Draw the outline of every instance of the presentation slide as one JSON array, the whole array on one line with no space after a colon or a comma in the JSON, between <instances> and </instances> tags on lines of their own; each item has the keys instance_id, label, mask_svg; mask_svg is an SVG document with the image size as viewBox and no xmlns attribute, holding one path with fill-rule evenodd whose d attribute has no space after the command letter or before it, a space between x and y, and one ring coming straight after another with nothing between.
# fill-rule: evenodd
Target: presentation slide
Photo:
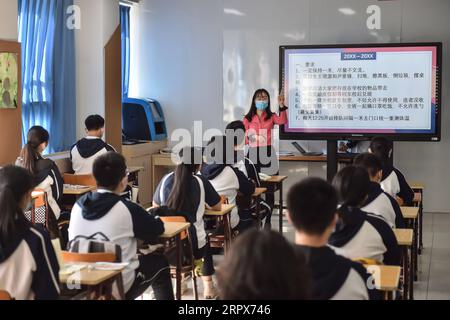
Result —
<instances>
[{"instance_id":1,"label":"presentation slide","mask_svg":"<svg viewBox=\"0 0 450 320\"><path fill-rule=\"evenodd\" d=\"M284 128L285 133L339 133L392 134L399 133L432 134L436 132L437 58L437 48L432 46L413 47L333 48L299 49L284 49L284 90L289 108L288 123Z\"/></svg>"}]
</instances>

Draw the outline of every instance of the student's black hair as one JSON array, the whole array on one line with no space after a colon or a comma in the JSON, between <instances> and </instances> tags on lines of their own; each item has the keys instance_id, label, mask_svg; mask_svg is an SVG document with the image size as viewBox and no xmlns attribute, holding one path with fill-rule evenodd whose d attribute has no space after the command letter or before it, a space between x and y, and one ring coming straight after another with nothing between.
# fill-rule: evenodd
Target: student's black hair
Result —
<instances>
[{"instance_id":1,"label":"student's black hair","mask_svg":"<svg viewBox=\"0 0 450 320\"><path fill-rule=\"evenodd\" d=\"M319 178L308 178L290 188L287 198L287 202L288 208L292 222L296 230L304 232L311 235L322 235L332 222L337 212L337 207L338 201L336 192L332 185L325 181Z\"/></svg>"},{"instance_id":2,"label":"student's black hair","mask_svg":"<svg viewBox=\"0 0 450 320\"><path fill-rule=\"evenodd\" d=\"M298 254L283 236L276 232L270 231L249 230L238 237L228 255L226 255L218 274L218 283L220 290L220 299L225 300L248 300L252 301L259 300L305 300L310 298L311 288L310 274L304 256Z\"/></svg>"},{"instance_id":3,"label":"student's black hair","mask_svg":"<svg viewBox=\"0 0 450 320\"><path fill-rule=\"evenodd\" d=\"M125 158L121 154L111 151L103 155L102 155L95 160L93 166L93 174L99 187L107 188L109 190L114 190L118 186L122 179L126 176L127 172L127 167Z\"/></svg>"},{"instance_id":4,"label":"student's black hair","mask_svg":"<svg viewBox=\"0 0 450 320\"><path fill-rule=\"evenodd\" d=\"M350 211L353 208L359 208L366 199L369 192L370 184L370 179L367 170L361 167L351 166L347 166L338 172L333 180L332 184L338 194L339 204L341 205L338 211L340 217L344 222L348 222L351 220Z\"/></svg>"},{"instance_id":5,"label":"student's black hair","mask_svg":"<svg viewBox=\"0 0 450 320\"><path fill-rule=\"evenodd\" d=\"M85 121L85 126L88 131L97 130L104 128L105 124L105 121L103 117L99 115L91 115L87 117Z\"/></svg>"},{"instance_id":6,"label":"student's black hair","mask_svg":"<svg viewBox=\"0 0 450 320\"><path fill-rule=\"evenodd\" d=\"M23 148L20 154L22 164L20 165L33 174L37 174L36 165L37 160L40 158L40 154L37 148L43 143L48 143L50 137L47 130L40 126L34 126L29 129L27 136L27 142Z\"/></svg>"},{"instance_id":7,"label":"student's black hair","mask_svg":"<svg viewBox=\"0 0 450 320\"><path fill-rule=\"evenodd\" d=\"M184 208L189 207L194 204L194 197L192 187L192 179L194 174L199 171L199 169L202 163L202 148L186 147L181 150L179 155L181 162L177 166L174 173L174 180L172 189L167 199L166 205L170 208L176 211L181 212Z\"/></svg>"},{"instance_id":8,"label":"student's black hair","mask_svg":"<svg viewBox=\"0 0 450 320\"><path fill-rule=\"evenodd\" d=\"M382 162L383 166L389 163L392 149L393 148L393 144L390 140L383 136L377 136L379 137L375 137L371 140L370 147L371 152L377 156Z\"/></svg>"},{"instance_id":9,"label":"student's black hair","mask_svg":"<svg viewBox=\"0 0 450 320\"><path fill-rule=\"evenodd\" d=\"M233 137L234 142L234 146L240 145L244 142L245 138L245 126L243 122L239 120L238 121L234 121L228 124L226 128L226 136L229 137Z\"/></svg>"},{"instance_id":10,"label":"student's black hair","mask_svg":"<svg viewBox=\"0 0 450 320\"><path fill-rule=\"evenodd\" d=\"M381 161L376 155L368 153L364 153L359 155L354 159L354 165L356 166L360 166L366 169L367 170L370 177L374 177L378 172L382 170L382 163Z\"/></svg>"},{"instance_id":11,"label":"student's black hair","mask_svg":"<svg viewBox=\"0 0 450 320\"><path fill-rule=\"evenodd\" d=\"M26 169L14 166L7 166L0 170L0 259L2 254L2 248L5 248L12 244L17 237L26 230L29 225L20 206L20 202L27 193L32 191L35 186L33 177L31 175Z\"/></svg>"},{"instance_id":12,"label":"student's black hair","mask_svg":"<svg viewBox=\"0 0 450 320\"><path fill-rule=\"evenodd\" d=\"M245 117L248 121L252 121L253 117L257 114L256 101L257 96L261 94L266 94L268 97L268 106L265 110L266 114L266 120L272 119L273 113L271 110L271 100L269 92L265 89L258 89L254 94L251 105L250 110L248 113Z\"/></svg>"}]
</instances>

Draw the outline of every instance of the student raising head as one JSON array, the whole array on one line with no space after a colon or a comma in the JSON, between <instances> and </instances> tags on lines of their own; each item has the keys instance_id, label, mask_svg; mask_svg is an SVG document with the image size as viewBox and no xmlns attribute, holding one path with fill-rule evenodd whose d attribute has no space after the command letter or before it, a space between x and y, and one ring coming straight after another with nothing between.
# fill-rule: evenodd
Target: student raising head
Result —
<instances>
[{"instance_id":1,"label":"student raising head","mask_svg":"<svg viewBox=\"0 0 450 320\"><path fill-rule=\"evenodd\" d=\"M217 294L211 277L215 273L213 261L208 242L203 218L206 208L217 210L221 210L221 198L207 178L197 174L201 168L203 160L203 154L201 148L196 148L186 147L180 151L180 162L177 166L174 173L170 173L164 177L159 184L154 194L153 203L154 207L167 206L179 215L184 215L194 228L190 230L193 244L194 257L198 260L203 258L204 264L201 272L204 285L204 299L210 299L215 298Z\"/></svg>"},{"instance_id":2,"label":"student raising head","mask_svg":"<svg viewBox=\"0 0 450 320\"><path fill-rule=\"evenodd\" d=\"M360 264L338 255L328 245L329 238L335 227L338 218L336 213L338 201L335 189L327 182L318 178L309 178L291 187L287 199L289 218L295 229L295 241L297 245L297 250L305 255L309 267L312 273L312 295L314 299L323 300L369 300L369 291L366 284L369 276L365 268Z\"/></svg>"},{"instance_id":3,"label":"student raising head","mask_svg":"<svg viewBox=\"0 0 450 320\"><path fill-rule=\"evenodd\" d=\"M369 258L388 265L399 265L400 261L400 252L394 232L383 217L362 211L360 208L367 199L370 186L370 180L367 171L361 167L349 166L338 172L333 181L333 185L336 189L338 193L340 207L338 211L339 218L336 227L329 240L329 244L334 248L337 253L350 259Z\"/></svg>"},{"instance_id":4,"label":"student raising head","mask_svg":"<svg viewBox=\"0 0 450 320\"><path fill-rule=\"evenodd\" d=\"M281 234L271 231L264 231L250 230L237 239L229 253L222 263L218 277L220 292L221 300L305 300L310 298L310 275L303 256L298 254Z\"/></svg>"},{"instance_id":5,"label":"student raising head","mask_svg":"<svg viewBox=\"0 0 450 320\"><path fill-rule=\"evenodd\" d=\"M91 115L85 119L85 124L87 136L76 143L71 149L70 154L72 162L72 167L76 175L92 174L92 169L95 159L101 155L111 151L115 151L113 147L103 141L102 138L104 134L104 130L105 122L104 118L99 115Z\"/></svg>"},{"instance_id":6,"label":"student raising head","mask_svg":"<svg viewBox=\"0 0 450 320\"><path fill-rule=\"evenodd\" d=\"M397 200L400 205L406 204L411 206L414 198L414 193L413 191L407 182L404 176L398 169L391 165L392 141L380 136L372 139L369 149L369 152L374 154L382 161L382 177L380 182L382 189Z\"/></svg>"},{"instance_id":7,"label":"student raising head","mask_svg":"<svg viewBox=\"0 0 450 320\"><path fill-rule=\"evenodd\" d=\"M35 185L34 180L27 170L19 167L10 166L0 169L0 288L9 292L12 297L18 300L42 299L49 300L56 300L59 296L59 265L48 233L39 227L31 225L25 218L24 211L29 207L31 200L31 193Z\"/></svg>"},{"instance_id":8,"label":"student raising head","mask_svg":"<svg viewBox=\"0 0 450 320\"><path fill-rule=\"evenodd\" d=\"M59 219L61 212L58 202L62 199L64 184L62 177L58 168L52 160L43 158L42 154L48 145L49 139L49 134L47 130L40 126L33 126L28 132L26 145L22 149L20 156L16 161L16 165L20 166L26 169L34 176L36 188L46 191L50 207L56 219Z\"/></svg>"},{"instance_id":9,"label":"student raising head","mask_svg":"<svg viewBox=\"0 0 450 320\"><path fill-rule=\"evenodd\" d=\"M109 152L95 159L93 173L99 189L80 198L72 209L69 231L69 239L72 240L79 236L89 237L101 233L114 243L121 247L122 255L122 262L130 263L123 272L124 287L127 299L135 299L148 287L152 285L157 300L173 300L173 294L168 261L163 255L155 254L138 255L138 240L142 241L147 244L155 241L164 231L164 224L159 218L155 218L138 205L119 196L126 187L128 182L127 166L123 156L114 152Z\"/></svg>"},{"instance_id":10,"label":"student raising head","mask_svg":"<svg viewBox=\"0 0 450 320\"><path fill-rule=\"evenodd\" d=\"M385 192L382 189L380 184L382 176L382 164L378 157L369 153L365 153L357 156L354 161L354 165L362 167L368 172L371 181L367 200L365 202L362 207L362 210L366 212L370 212L384 217L392 228L404 228L405 224L401 210L395 199Z\"/></svg>"}]
</instances>

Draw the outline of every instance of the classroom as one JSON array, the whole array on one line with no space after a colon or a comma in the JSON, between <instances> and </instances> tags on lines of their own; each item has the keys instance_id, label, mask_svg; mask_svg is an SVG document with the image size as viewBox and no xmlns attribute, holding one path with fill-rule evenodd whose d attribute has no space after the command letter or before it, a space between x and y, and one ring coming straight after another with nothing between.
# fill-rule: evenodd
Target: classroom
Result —
<instances>
[{"instance_id":1,"label":"classroom","mask_svg":"<svg viewBox=\"0 0 450 320\"><path fill-rule=\"evenodd\" d=\"M445 66L450 60L449 0L0 0L0 300L100 301L175 301L177 315L201 315L213 318L215 310L208 302L297 300L392 300L397 301L450 300L450 203L448 197L450 142L450 114L445 110L450 74ZM270 307L257 303L254 308L229 306L231 314L270 314Z\"/></svg>"}]
</instances>

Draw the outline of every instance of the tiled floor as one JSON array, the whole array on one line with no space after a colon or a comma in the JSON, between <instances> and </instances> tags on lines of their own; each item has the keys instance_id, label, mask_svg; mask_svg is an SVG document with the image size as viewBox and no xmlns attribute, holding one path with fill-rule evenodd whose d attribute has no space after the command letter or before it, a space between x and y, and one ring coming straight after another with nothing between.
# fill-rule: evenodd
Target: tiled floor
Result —
<instances>
[{"instance_id":1,"label":"tiled floor","mask_svg":"<svg viewBox=\"0 0 450 320\"><path fill-rule=\"evenodd\" d=\"M450 214L430 213L424 213L424 230L423 237L424 249L419 257L419 278L415 285L415 300L433 300L450 299ZM283 232L287 239L294 241L294 233L292 228L285 219L283 226ZM191 281L188 281L188 292L183 297L184 300L193 299ZM274 229L278 229L278 217L276 214L273 218L272 225ZM219 267L220 262L222 257L214 256L215 266ZM199 295L202 299L202 280L198 280Z\"/></svg>"}]
</instances>

